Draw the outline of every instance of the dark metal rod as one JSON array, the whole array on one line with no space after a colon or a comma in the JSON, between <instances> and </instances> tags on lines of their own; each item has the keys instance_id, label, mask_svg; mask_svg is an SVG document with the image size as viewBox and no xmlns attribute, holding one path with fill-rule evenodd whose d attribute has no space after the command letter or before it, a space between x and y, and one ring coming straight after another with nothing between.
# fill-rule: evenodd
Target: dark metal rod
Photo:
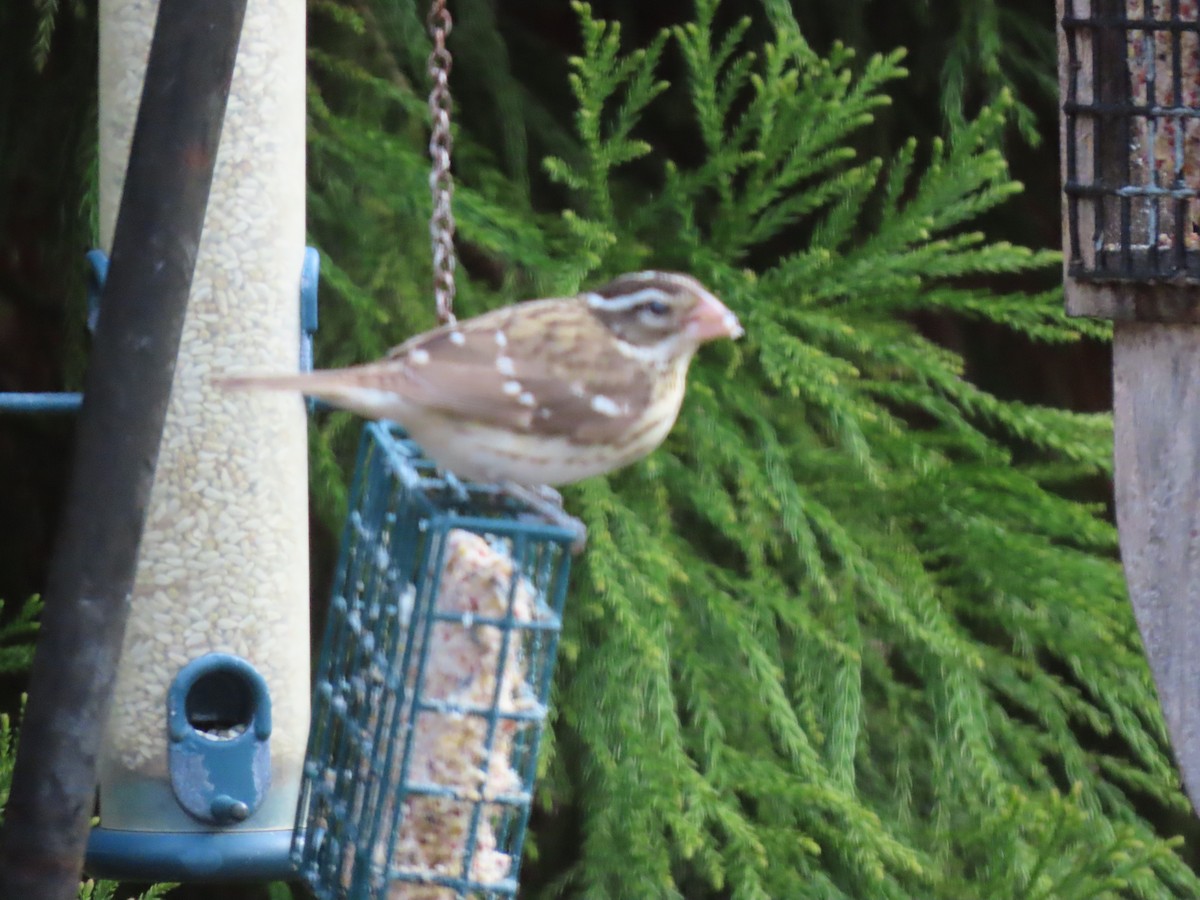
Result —
<instances>
[{"instance_id":1,"label":"dark metal rod","mask_svg":"<svg viewBox=\"0 0 1200 900\"><path fill-rule=\"evenodd\" d=\"M1060 21L1064 28L1072 29L1093 28L1118 28L1125 31L1145 31L1186 32L1195 30L1194 22L1179 19L1173 20L1164 20L1146 12L1141 18L1130 18L1123 10L1115 14L1099 14L1088 16L1066 15Z\"/></svg>"},{"instance_id":2,"label":"dark metal rod","mask_svg":"<svg viewBox=\"0 0 1200 900\"><path fill-rule=\"evenodd\" d=\"M1181 198L1172 201L1172 268L1178 271L1186 268L1186 230L1190 230L1190 224L1187 220L1188 202ZM1170 33L1171 45L1171 102L1177 106L1184 105L1183 51L1180 31L1176 30ZM1173 131L1171 170L1171 187L1176 188L1184 186L1184 153L1186 129L1186 119L1172 123ZM1180 0L1171 0L1170 7L1172 21L1180 21ZM1157 244L1156 238L1152 234L1151 239Z\"/></svg>"},{"instance_id":3,"label":"dark metal rod","mask_svg":"<svg viewBox=\"0 0 1200 900\"><path fill-rule=\"evenodd\" d=\"M1078 181L1077 137L1080 126L1080 118L1075 110L1068 110L1069 105L1077 104L1080 67L1078 45L1080 39L1075 29L1064 25L1064 35L1068 58L1065 78L1066 96L1063 100L1065 173L1063 178L1068 185ZM1080 202L1078 197L1068 195L1066 204L1068 225L1063 250L1070 265L1078 264L1082 256L1080 234L1079 209ZM1068 16L1074 13L1073 0L1064 0L1064 10Z\"/></svg>"},{"instance_id":4,"label":"dark metal rod","mask_svg":"<svg viewBox=\"0 0 1200 900\"><path fill-rule=\"evenodd\" d=\"M1083 103L1071 101L1063 103L1063 111L1070 113L1090 114L1101 120L1116 119L1129 116L1152 116L1158 119L1193 119L1200 118L1200 110L1194 107L1173 105L1167 106L1148 103L1142 104L1135 103L1131 100L1116 100L1109 102L1101 102Z\"/></svg>"},{"instance_id":5,"label":"dark metal rod","mask_svg":"<svg viewBox=\"0 0 1200 900\"><path fill-rule=\"evenodd\" d=\"M87 374L68 497L46 587L42 629L33 664L28 702L0 844L0 898L75 900L94 800L96 764L126 623L136 563L244 13L246 0L161 0L114 237L110 268Z\"/></svg>"},{"instance_id":6,"label":"dark metal rod","mask_svg":"<svg viewBox=\"0 0 1200 900\"><path fill-rule=\"evenodd\" d=\"M1091 71L1082 73L1090 77L1092 103L1104 102L1109 99L1103 89L1100 68L1096 63L1097 59L1105 56L1103 49L1108 42L1105 33L1098 28L1090 32L1089 43L1090 58L1088 67ZM1108 262L1108 255L1105 249L1105 239L1108 228L1109 202L1102 198L1093 205L1092 235L1086 236L1094 249L1093 256L1095 264L1102 266ZM1108 127L1105 121L1094 122L1090 143L1092 156L1091 176L1094 182L1105 183L1108 171L1104 164Z\"/></svg>"}]
</instances>

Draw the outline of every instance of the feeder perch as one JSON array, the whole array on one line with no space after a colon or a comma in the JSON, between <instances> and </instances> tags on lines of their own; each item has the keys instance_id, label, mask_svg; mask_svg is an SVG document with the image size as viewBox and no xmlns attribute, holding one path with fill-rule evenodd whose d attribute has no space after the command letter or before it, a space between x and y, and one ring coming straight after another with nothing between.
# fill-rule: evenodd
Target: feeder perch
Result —
<instances>
[{"instance_id":1,"label":"feeder perch","mask_svg":"<svg viewBox=\"0 0 1200 900\"><path fill-rule=\"evenodd\" d=\"M320 900L495 898L516 896L519 868L566 589L573 533L530 516L494 487L460 483L442 475L398 429L374 422L364 432L314 692L313 717L293 854L296 866Z\"/></svg>"},{"instance_id":2,"label":"feeder perch","mask_svg":"<svg viewBox=\"0 0 1200 900\"><path fill-rule=\"evenodd\" d=\"M1200 290L1200 26L1196 0L1059 0L1062 177L1064 189L1064 275L1067 312L1114 319L1115 496L1122 559L1136 618L1156 682L1171 740L1194 806L1200 796L1200 555Z\"/></svg>"}]
</instances>

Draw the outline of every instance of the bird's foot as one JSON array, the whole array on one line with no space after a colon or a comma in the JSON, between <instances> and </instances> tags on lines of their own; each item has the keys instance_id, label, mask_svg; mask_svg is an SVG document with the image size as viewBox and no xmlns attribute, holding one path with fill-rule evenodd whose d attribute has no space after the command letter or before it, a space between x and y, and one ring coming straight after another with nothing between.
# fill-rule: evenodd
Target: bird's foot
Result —
<instances>
[{"instance_id":1,"label":"bird's foot","mask_svg":"<svg viewBox=\"0 0 1200 900\"><path fill-rule=\"evenodd\" d=\"M501 483L501 490L506 494L526 504L541 519L556 527L568 530L574 535L570 549L573 555L578 555L585 549L587 540L587 528L581 520L566 513L564 509L561 494L553 488L547 485L529 487L509 481Z\"/></svg>"},{"instance_id":2,"label":"bird's foot","mask_svg":"<svg viewBox=\"0 0 1200 900\"><path fill-rule=\"evenodd\" d=\"M564 509L562 494L550 485L537 485L532 488L543 500L560 510Z\"/></svg>"}]
</instances>

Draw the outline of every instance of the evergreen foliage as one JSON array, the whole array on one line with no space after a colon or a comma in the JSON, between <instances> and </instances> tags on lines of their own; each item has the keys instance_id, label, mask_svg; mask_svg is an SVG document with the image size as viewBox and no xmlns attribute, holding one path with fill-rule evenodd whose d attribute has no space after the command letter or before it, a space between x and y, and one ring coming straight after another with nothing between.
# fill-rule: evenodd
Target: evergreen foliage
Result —
<instances>
[{"instance_id":1,"label":"evergreen foliage","mask_svg":"<svg viewBox=\"0 0 1200 900\"><path fill-rule=\"evenodd\" d=\"M1010 114L1024 140L1038 146L1055 122L1046 116L1057 106L1056 57L1053 8L1037 0L946 0L942 2L877 4L866 0L845 0L835 3L792 3L762 0L761 4L773 20L794 14L811 40L820 47L836 39L862 50L902 45L912 48L911 79L897 90L903 114L893 117L892 134L898 133L898 122L922 129L934 123L929 113L939 114L942 122L959 122L979 104L993 102L1002 92L1016 90L1020 99L1015 101Z\"/></svg>"},{"instance_id":2,"label":"evergreen foliage","mask_svg":"<svg viewBox=\"0 0 1200 900\"><path fill-rule=\"evenodd\" d=\"M1069 499L1079 479L1109 474L1110 420L1000 400L969 383L959 356L924 337L912 317L925 311L995 322L1043 343L1105 335L1104 326L1063 318L1058 296L981 288L1056 265L1057 255L989 240L970 223L1019 191L996 147L1015 102L1006 92L930 146L907 142L887 160L858 158L850 146L904 75L899 52L859 60L840 44L820 55L805 40L786 3L763 2L773 39L755 41L761 22L724 23L718 0L697 0L694 21L628 50L618 27L575 2L581 50L570 62L573 134L524 86L500 74L483 90L519 119L501 132L466 124L457 131L455 200L464 265L459 305L463 313L595 282L618 272L653 266L693 272L740 314L748 334L740 344L706 349L694 366L683 416L665 448L625 473L569 490L567 507L586 518L591 537L573 586L526 890L572 897L883 898L1197 896L1200 882L1143 816L1145 807L1186 811L1115 558L1115 532L1101 509ZM318 2L310 102L311 231L326 255L320 354L325 365L367 359L430 323L422 35L413 5ZM336 522L352 419L325 416L313 440L319 511ZM666 108L685 111L701 153L697 164L673 163L644 126ZM530 154L520 134L547 152L541 176L512 177ZM659 73L676 53L685 76L668 85ZM458 19L468 23L488 4L464 1Z\"/></svg>"},{"instance_id":3,"label":"evergreen foliage","mask_svg":"<svg viewBox=\"0 0 1200 900\"><path fill-rule=\"evenodd\" d=\"M119 900L117 892L119 886L117 882L105 881L95 881L89 879L80 885L79 900ZM137 900L160 900L165 897L174 885L160 884L151 887L138 896Z\"/></svg>"},{"instance_id":4,"label":"evergreen foliage","mask_svg":"<svg viewBox=\"0 0 1200 900\"><path fill-rule=\"evenodd\" d=\"M37 619L42 605L39 597L32 597L10 616L4 616L5 603L0 599L0 675L14 674L26 670L32 661L34 636L37 630Z\"/></svg>"}]
</instances>

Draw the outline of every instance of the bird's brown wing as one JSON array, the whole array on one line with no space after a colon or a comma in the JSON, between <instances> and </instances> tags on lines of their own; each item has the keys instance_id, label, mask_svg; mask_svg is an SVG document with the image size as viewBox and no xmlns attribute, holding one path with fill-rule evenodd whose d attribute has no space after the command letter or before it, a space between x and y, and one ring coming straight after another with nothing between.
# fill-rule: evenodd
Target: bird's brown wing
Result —
<instances>
[{"instance_id":1,"label":"bird's brown wing","mask_svg":"<svg viewBox=\"0 0 1200 900\"><path fill-rule=\"evenodd\" d=\"M394 349L383 362L360 369L368 386L393 391L413 402L472 421L538 435L559 436L582 443L601 443L616 439L637 420L653 398L653 372L620 354L609 331L579 303L561 300L533 301L502 309L421 335Z\"/></svg>"}]
</instances>

